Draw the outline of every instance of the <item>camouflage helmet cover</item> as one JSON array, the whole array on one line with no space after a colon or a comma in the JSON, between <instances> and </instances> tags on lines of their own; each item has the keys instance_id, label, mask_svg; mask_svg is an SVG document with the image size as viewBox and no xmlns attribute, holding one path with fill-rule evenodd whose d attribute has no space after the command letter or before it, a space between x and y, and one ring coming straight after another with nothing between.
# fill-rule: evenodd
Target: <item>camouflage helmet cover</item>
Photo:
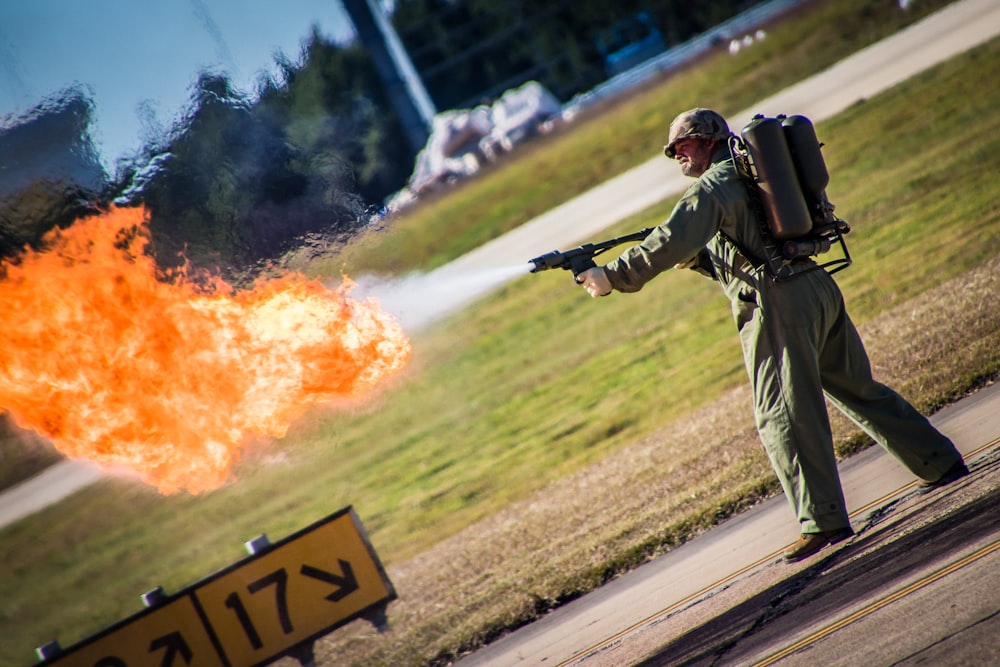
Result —
<instances>
[{"instance_id":1,"label":"camouflage helmet cover","mask_svg":"<svg viewBox=\"0 0 1000 667\"><path fill-rule=\"evenodd\" d=\"M714 139L728 137L732 134L725 119L718 113L712 110L703 108L696 108L681 113L672 122L669 129L668 143L664 147L664 154L670 158L674 158L676 154L674 148L677 141L684 138L695 137Z\"/></svg>"}]
</instances>

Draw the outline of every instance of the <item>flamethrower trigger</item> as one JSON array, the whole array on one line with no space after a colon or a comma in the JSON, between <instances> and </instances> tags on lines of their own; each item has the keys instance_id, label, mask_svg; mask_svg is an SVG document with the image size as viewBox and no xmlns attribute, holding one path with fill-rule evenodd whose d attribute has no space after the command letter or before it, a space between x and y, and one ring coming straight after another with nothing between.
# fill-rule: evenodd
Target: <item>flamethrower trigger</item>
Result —
<instances>
[{"instance_id":1,"label":"flamethrower trigger","mask_svg":"<svg viewBox=\"0 0 1000 667\"><path fill-rule=\"evenodd\" d=\"M553 251L529 260L533 265L530 272L535 273L540 271L559 268L572 271L574 277L587 270L596 266L594 257L613 247L632 241L642 241L652 232L654 228L646 228L637 232L608 240L595 243L588 243L567 251Z\"/></svg>"}]
</instances>

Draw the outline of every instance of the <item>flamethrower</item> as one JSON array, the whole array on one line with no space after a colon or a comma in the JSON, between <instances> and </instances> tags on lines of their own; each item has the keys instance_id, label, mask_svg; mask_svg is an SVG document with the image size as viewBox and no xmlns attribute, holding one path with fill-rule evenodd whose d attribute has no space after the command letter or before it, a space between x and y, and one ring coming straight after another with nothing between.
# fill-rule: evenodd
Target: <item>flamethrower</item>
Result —
<instances>
[{"instance_id":1,"label":"flamethrower","mask_svg":"<svg viewBox=\"0 0 1000 667\"><path fill-rule=\"evenodd\" d=\"M642 241L652 232L654 228L646 228L637 232L608 240L595 243L588 243L567 251L556 250L529 260L533 265L530 272L535 273L540 271L559 268L572 271L574 278L586 270L597 266L593 258L607 250L622 244L633 241Z\"/></svg>"}]
</instances>

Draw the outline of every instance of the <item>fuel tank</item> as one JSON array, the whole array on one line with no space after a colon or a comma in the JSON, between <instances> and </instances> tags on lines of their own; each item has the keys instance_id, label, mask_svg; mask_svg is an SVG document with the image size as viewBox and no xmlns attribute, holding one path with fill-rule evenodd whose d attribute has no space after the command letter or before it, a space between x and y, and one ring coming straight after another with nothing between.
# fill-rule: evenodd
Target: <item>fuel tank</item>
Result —
<instances>
[{"instance_id":1,"label":"fuel tank","mask_svg":"<svg viewBox=\"0 0 1000 667\"><path fill-rule=\"evenodd\" d=\"M813 124L806 116L794 115L783 119L782 124L786 141L795 169L799 184L810 208L814 208L826 198L825 191L830 181L830 177Z\"/></svg>"}]
</instances>

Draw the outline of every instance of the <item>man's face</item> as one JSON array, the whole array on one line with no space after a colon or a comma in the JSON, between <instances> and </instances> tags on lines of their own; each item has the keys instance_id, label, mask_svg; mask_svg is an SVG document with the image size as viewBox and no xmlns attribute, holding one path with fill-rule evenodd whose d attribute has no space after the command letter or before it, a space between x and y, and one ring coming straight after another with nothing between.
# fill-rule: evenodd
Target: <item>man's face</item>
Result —
<instances>
[{"instance_id":1,"label":"man's face","mask_svg":"<svg viewBox=\"0 0 1000 667\"><path fill-rule=\"evenodd\" d=\"M683 175L696 178L705 172L710 165L713 152L714 143L701 137L690 137L677 140L674 145L675 159L679 162Z\"/></svg>"}]
</instances>

